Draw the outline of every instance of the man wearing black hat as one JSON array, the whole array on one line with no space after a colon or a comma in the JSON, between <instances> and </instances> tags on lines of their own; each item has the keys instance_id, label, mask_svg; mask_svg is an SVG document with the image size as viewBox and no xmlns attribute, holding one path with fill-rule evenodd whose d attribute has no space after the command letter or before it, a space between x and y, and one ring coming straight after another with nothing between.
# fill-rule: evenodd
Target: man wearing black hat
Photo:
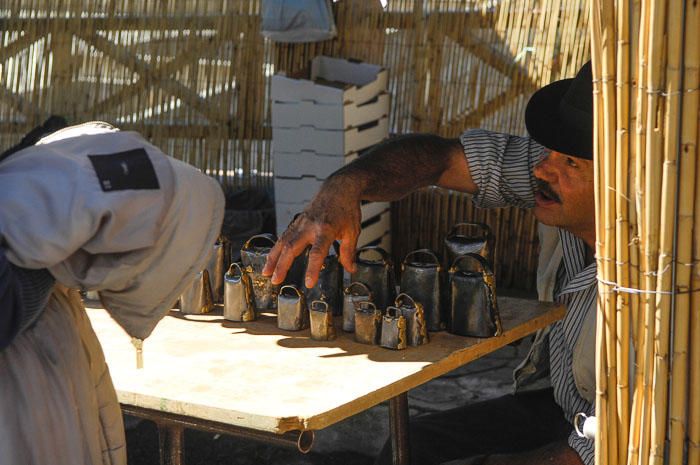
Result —
<instances>
[{"instance_id":1,"label":"man wearing black hat","mask_svg":"<svg viewBox=\"0 0 700 465\"><path fill-rule=\"evenodd\" d=\"M514 373L516 392L511 395L418 418L411 422L411 457L414 464L563 464L594 464L593 440L576 435L573 424L578 414L595 415L595 371L594 367L595 313L597 291L593 253L595 242L595 211L594 207L592 77L589 61L573 79L560 80L537 91L528 103L525 117L530 139L480 130L468 130L458 139L446 139L433 135L417 134L394 138L376 147L372 152L334 173L299 217L288 228L270 254L265 270L276 284L283 280L295 256L311 245L306 286L314 285L324 258L333 240L341 240L340 260L345 269L352 271L355 247L360 230L360 201L397 200L417 189L431 185L472 193L476 206L488 208L511 206L530 208L541 223L558 228L562 252L554 287L554 299L567 307L566 317L539 334L526 361ZM542 365L548 370L551 388L523 392L528 379L542 377ZM392 463L389 444L378 457L377 464Z\"/></svg>"}]
</instances>

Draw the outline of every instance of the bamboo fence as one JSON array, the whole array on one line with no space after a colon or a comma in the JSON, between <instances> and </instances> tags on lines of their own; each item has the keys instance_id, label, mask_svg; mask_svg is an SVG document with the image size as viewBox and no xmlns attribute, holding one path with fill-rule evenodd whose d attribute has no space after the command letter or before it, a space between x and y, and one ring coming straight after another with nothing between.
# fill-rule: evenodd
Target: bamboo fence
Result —
<instances>
[{"instance_id":1,"label":"bamboo fence","mask_svg":"<svg viewBox=\"0 0 700 465\"><path fill-rule=\"evenodd\" d=\"M51 114L61 114L71 122L104 120L122 128L139 131L166 152L195 165L219 179L226 187L272 190L269 77L278 71L295 72L307 66L310 59L319 54L355 58L384 65L389 70L391 95L390 128L391 133L432 132L455 138L466 128L477 127L524 135L523 108L534 89L559 78L572 76L589 55L588 0L388 0L385 7L377 0L342 0L332 3L339 36L334 40L307 44L281 44L262 39L260 32L260 0L4 0L0 9L0 147L8 147ZM411 248L429 246L441 250L442 239L451 225L462 220L485 220L497 234L497 275L500 286L534 288L537 247L535 221L529 213L511 208L496 212L475 212L468 196L428 189L394 204L392 217L395 259L402 258Z\"/></svg>"},{"instance_id":2,"label":"bamboo fence","mask_svg":"<svg viewBox=\"0 0 700 465\"><path fill-rule=\"evenodd\" d=\"M599 289L597 347L597 414L599 427L596 439L596 463L637 465L680 464L700 465L700 268L700 177L698 173L698 135L700 131L700 5L694 0L592 0L590 12L595 104L597 247Z\"/></svg>"}]
</instances>

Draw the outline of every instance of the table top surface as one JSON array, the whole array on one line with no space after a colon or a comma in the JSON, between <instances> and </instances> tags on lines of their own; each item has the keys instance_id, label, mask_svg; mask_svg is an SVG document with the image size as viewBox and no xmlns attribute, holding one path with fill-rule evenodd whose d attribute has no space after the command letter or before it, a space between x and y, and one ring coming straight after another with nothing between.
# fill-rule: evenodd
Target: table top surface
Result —
<instances>
[{"instance_id":1,"label":"table top surface","mask_svg":"<svg viewBox=\"0 0 700 465\"><path fill-rule=\"evenodd\" d=\"M564 307L537 301L503 297L498 300L504 332L502 336L482 339L462 337L443 332L430 333L430 344L399 351L355 343L353 335L338 329L338 339L321 343L310 339L308 330L294 332L278 330L275 315L263 315L254 322L236 323L223 320L220 311L204 315L183 315L174 310L160 322L150 337L144 341L144 367L137 370L135 350L126 334L103 309L88 309L88 315L103 348L120 403L275 433L297 430L318 430L365 410L534 332L563 317ZM336 329L342 323L336 319Z\"/></svg>"}]
</instances>

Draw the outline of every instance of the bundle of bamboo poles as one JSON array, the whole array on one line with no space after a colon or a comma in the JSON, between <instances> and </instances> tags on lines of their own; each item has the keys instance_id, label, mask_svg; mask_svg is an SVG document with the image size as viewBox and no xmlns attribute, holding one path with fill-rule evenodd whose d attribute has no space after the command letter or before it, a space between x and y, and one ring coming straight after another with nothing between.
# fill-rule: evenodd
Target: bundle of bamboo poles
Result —
<instances>
[{"instance_id":1,"label":"bundle of bamboo poles","mask_svg":"<svg viewBox=\"0 0 700 465\"><path fill-rule=\"evenodd\" d=\"M597 341L597 413L599 428L596 440L596 463L637 465L680 464L700 465L700 183L698 153L700 82L700 4L691 0L654 1L594 0L590 9L595 103L597 247L599 290Z\"/></svg>"}]
</instances>

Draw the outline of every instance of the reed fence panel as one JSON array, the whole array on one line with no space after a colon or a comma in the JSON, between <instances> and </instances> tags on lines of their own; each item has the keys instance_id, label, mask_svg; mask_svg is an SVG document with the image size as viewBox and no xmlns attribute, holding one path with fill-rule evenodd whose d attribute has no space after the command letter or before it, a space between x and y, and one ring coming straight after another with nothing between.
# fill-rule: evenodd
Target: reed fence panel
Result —
<instances>
[{"instance_id":1,"label":"reed fence panel","mask_svg":"<svg viewBox=\"0 0 700 465\"><path fill-rule=\"evenodd\" d=\"M260 0L167 0L134 2L126 0L6 0L0 8L0 147L8 147L51 114L61 114L71 122L103 120L125 129L139 131L171 155L200 167L227 187L272 190L271 139L269 93L271 75L281 71L291 73L301 70L318 54L355 58L383 65L389 69L391 94L390 129L391 133L432 132L455 138L466 128L477 127L524 135L523 112L529 95L540 86L557 79L572 76L589 55L589 0L389 0L385 3L368 0L343 0L332 3L338 31L337 39L309 44L276 44L260 36ZM398 260L415 247L430 246L441 252L441 241L450 226L461 219L485 221L497 232L496 271L500 286L533 289L537 248L535 221L529 212L513 209L489 212L475 212L467 195L428 188L393 204L393 254Z\"/></svg>"}]
</instances>

